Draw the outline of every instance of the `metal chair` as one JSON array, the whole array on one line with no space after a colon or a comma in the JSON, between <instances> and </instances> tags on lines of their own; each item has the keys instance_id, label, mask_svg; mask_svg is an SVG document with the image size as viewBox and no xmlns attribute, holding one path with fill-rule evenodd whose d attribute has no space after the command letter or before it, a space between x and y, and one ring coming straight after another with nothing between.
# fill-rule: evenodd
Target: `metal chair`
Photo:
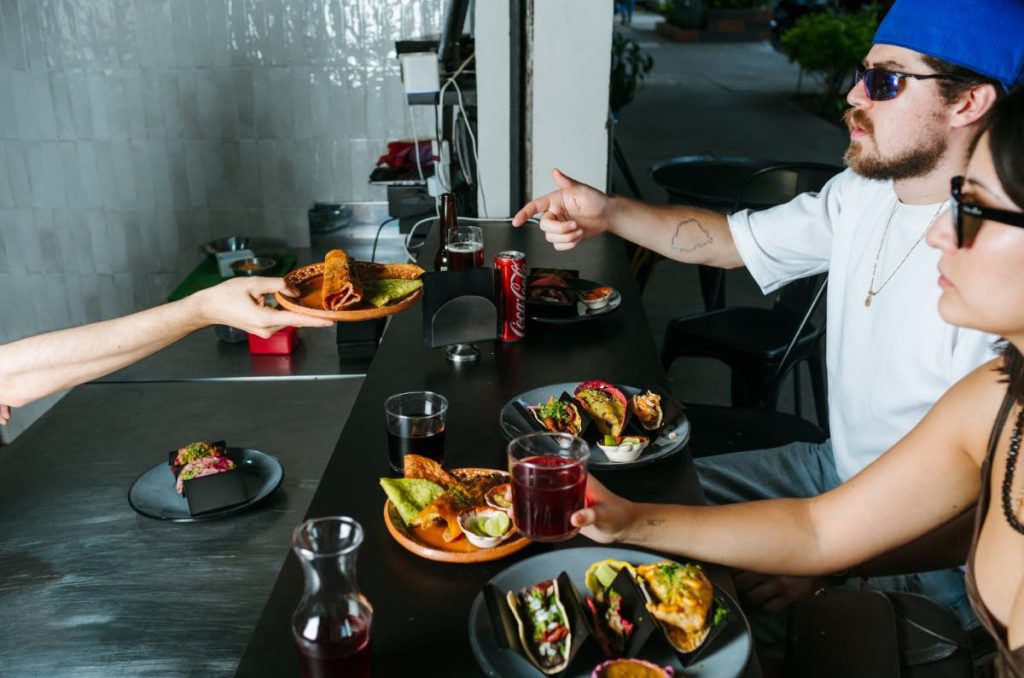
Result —
<instances>
[{"instance_id":1,"label":"metal chair","mask_svg":"<svg viewBox=\"0 0 1024 678\"><path fill-rule=\"evenodd\" d=\"M710 357L722 361L730 368L732 387L731 401L734 406L753 406L772 411L777 409L779 392L784 379L792 373L794 377L794 396L797 414L802 410L798 366L804 362L809 368L816 417L820 426L827 431L827 391L823 355L825 328L824 313L818 313L826 288L826 276L821 274L792 282L778 292L771 308L727 307L670 321L661 350L662 363L667 368L679 357ZM841 168L815 163L784 163L759 169L751 175L737 195L733 207L764 203L766 198L787 193L792 195L819 188ZM719 280L711 292L723 296Z\"/></svg>"}]
</instances>

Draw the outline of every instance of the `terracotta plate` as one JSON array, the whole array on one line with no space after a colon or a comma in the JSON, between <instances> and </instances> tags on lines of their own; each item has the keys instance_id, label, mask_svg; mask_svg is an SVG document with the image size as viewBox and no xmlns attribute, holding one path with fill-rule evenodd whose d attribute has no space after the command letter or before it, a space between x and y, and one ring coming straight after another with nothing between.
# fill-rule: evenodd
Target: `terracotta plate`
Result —
<instances>
[{"instance_id":1,"label":"terracotta plate","mask_svg":"<svg viewBox=\"0 0 1024 678\"><path fill-rule=\"evenodd\" d=\"M344 322L352 322L376 319L398 313L407 309L419 302L423 295L422 288L396 303L377 308L367 303L362 303L342 311L329 311L322 308L323 263L319 262L296 269L284 276L286 282L299 291L300 297L291 298L275 292L275 298L281 307L307 315Z\"/></svg>"},{"instance_id":2,"label":"terracotta plate","mask_svg":"<svg viewBox=\"0 0 1024 678\"><path fill-rule=\"evenodd\" d=\"M436 525L425 527L407 527L402 520L396 508L391 504L390 500L386 500L384 507L384 520L388 530L394 539L406 549L424 558L437 561L459 563L474 563L498 560L521 550L531 543L526 537L513 535L493 548L481 549L474 546L463 536L447 544L443 539L444 525ZM452 470L453 475L494 473L495 469L464 468Z\"/></svg>"}]
</instances>

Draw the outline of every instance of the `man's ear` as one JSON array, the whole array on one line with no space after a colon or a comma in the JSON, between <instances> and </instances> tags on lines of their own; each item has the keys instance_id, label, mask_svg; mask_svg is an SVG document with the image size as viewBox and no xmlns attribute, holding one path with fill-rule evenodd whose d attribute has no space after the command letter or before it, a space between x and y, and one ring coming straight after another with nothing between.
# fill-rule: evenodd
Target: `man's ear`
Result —
<instances>
[{"instance_id":1,"label":"man's ear","mask_svg":"<svg viewBox=\"0 0 1024 678\"><path fill-rule=\"evenodd\" d=\"M998 100L998 93L995 86L991 84L983 84L970 88L959 100L951 122L953 127L965 127L982 120Z\"/></svg>"}]
</instances>

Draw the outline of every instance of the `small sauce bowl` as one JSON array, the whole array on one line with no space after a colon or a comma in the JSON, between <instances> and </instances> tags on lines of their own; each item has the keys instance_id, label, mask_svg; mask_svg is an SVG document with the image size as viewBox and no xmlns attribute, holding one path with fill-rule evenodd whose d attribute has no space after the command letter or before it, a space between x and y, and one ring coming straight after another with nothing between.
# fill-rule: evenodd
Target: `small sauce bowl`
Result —
<instances>
[{"instance_id":1,"label":"small sauce bowl","mask_svg":"<svg viewBox=\"0 0 1024 678\"><path fill-rule=\"evenodd\" d=\"M511 519L505 511L485 506L479 506L460 513L458 519L459 524L465 536L470 543L478 548L485 549L494 547L506 539L515 531ZM509 521L505 532L498 536L490 536L478 532L480 521L489 518L496 518L500 516Z\"/></svg>"},{"instance_id":2,"label":"small sauce bowl","mask_svg":"<svg viewBox=\"0 0 1024 678\"><path fill-rule=\"evenodd\" d=\"M612 463L625 463L634 461L638 458L649 443L649 439L645 436L622 436L620 442L615 445L607 445L602 442L598 442L598 446L605 454ZM623 442L628 439L632 439L639 442Z\"/></svg>"},{"instance_id":3,"label":"small sauce bowl","mask_svg":"<svg viewBox=\"0 0 1024 678\"><path fill-rule=\"evenodd\" d=\"M579 301L589 308L587 309L594 310L602 308L608 304L612 294L612 289L609 287L601 287L579 293L578 297Z\"/></svg>"},{"instance_id":4,"label":"small sauce bowl","mask_svg":"<svg viewBox=\"0 0 1024 678\"><path fill-rule=\"evenodd\" d=\"M253 276L265 274L272 270L277 266L277 262L274 258L268 257L251 257L232 262L230 266L235 276Z\"/></svg>"},{"instance_id":5,"label":"small sauce bowl","mask_svg":"<svg viewBox=\"0 0 1024 678\"><path fill-rule=\"evenodd\" d=\"M512 510L511 491L511 483L504 483L488 489L485 495L485 502L490 507L510 514Z\"/></svg>"}]
</instances>

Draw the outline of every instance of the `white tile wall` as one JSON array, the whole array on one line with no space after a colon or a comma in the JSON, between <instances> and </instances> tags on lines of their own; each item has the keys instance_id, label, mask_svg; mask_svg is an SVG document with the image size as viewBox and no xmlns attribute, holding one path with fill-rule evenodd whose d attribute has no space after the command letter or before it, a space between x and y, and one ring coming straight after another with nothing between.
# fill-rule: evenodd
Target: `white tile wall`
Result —
<instances>
[{"instance_id":1,"label":"white tile wall","mask_svg":"<svg viewBox=\"0 0 1024 678\"><path fill-rule=\"evenodd\" d=\"M308 242L305 210L315 199L384 200L383 190L368 185L367 178L388 139L410 136L393 41L438 32L445 0L0 0L0 344L40 332L124 314L162 302L173 287L199 262L198 245L214 237L233 234L275 235L301 246ZM51 399L19 411L0 436L10 439L55 401Z\"/></svg>"}]
</instances>

